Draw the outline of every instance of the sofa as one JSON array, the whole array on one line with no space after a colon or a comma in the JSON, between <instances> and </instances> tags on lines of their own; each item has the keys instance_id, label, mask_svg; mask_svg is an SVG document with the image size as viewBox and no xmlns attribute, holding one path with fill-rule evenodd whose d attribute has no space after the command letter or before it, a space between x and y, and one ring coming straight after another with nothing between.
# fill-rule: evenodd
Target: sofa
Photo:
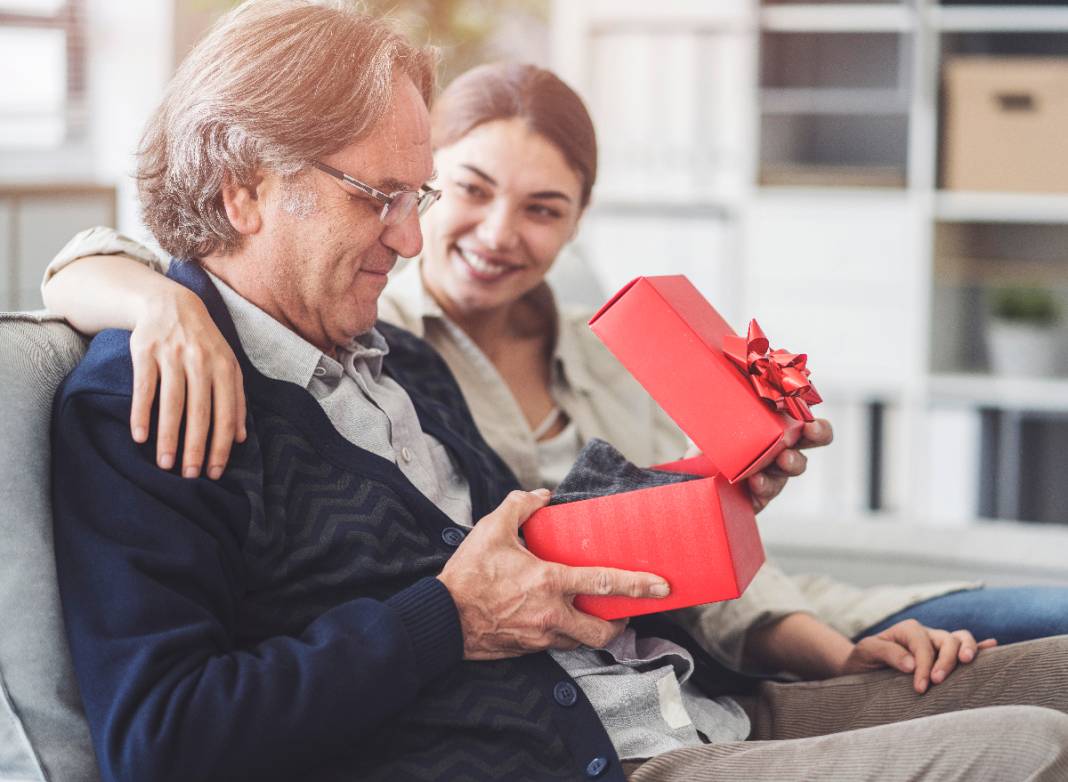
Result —
<instances>
[{"instance_id":1,"label":"sofa","mask_svg":"<svg viewBox=\"0 0 1068 782\"><path fill-rule=\"evenodd\" d=\"M0 441L4 450L0 458L0 584L0 780L7 782L91 782L99 778L63 631L52 546L51 492L49 464L51 403L56 387L84 353L86 341L61 320L43 313L0 313Z\"/></svg>"}]
</instances>

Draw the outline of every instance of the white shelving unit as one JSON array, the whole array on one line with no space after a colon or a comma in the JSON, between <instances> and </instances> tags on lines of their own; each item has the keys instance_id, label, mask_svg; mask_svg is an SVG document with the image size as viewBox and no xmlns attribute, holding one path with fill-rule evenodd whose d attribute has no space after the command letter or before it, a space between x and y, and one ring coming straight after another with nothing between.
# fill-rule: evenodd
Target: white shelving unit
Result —
<instances>
[{"instance_id":1,"label":"white shelving unit","mask_svg":"<svg viewBox=\"0 0 1068 782\"><path fill-rule=\"evenodd\" d=\"M1035 418L1068 413L1068 379L1014 381L990 377L983 367L983 287L1019 277L1063 289L1068 309L1068 182L1063 195L942 190L942 65L956 54L1068 54L1068 1L1059 6L943 5L933 0L874 0L848 3L759 0L659 3L555 0L555 66L590 101L605 152L591 233L614 233L611 212L626 203L627 241L585 248L605 278L619 280L620 272L690 272L736 327L755 314L776 344L807 352L828 403L821 412L836 421L837 447L810 462L810 477L788 488L790 500L777 504L817 515L852 513L961 525L979 516L1026 516L1024 485ZM701 247L700 229L690 228L688 246L679 248L666 215L681 203L716 204L716 242ZM649 150L684 137L690 180L668 170L670 198L648 186L666 177ZM662 111L666 97L715 103L712 112ZM636 138L628 117L639 115L651 133L646 142ZM691 55L669 54L661 45L688 39ZM644 165L628 166L611 151L617 144ZM639 230L649 236L638 255L627 251ZM708 211L692 208L693 219L709 225Z\"/></svg>"},{"instance_id":2,"label":"white shelving unit","mask_svg":"<svg viewBox=\"0 0 1068 782\"><path fill-rule=\"evenodd\" d=\"M940 191L935 195L934 218L946 222L1060 224L1068 224L1068 195L967 192Z\"/></svg>"}]
</instances>

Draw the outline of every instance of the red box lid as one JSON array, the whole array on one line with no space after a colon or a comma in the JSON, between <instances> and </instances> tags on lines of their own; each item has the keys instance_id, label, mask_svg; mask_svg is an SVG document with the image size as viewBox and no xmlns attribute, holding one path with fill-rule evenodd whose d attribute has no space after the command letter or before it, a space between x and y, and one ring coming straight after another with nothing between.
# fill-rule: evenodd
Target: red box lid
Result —
<instances>
[{"instance_id":1,"label":"red box lid","mask_svg":"<svg viewBox=\"0 0 1068 782\"><path fill-rule=\"evenodd\" d=\"M729 480L736 482L762 469L784 448L797 441L803 423L769 408L755 393L745 376L723 353L723 338L735 332L684 275L637 277L607 302L589 321L592 330Z\"/></svg>"}]
</instances>

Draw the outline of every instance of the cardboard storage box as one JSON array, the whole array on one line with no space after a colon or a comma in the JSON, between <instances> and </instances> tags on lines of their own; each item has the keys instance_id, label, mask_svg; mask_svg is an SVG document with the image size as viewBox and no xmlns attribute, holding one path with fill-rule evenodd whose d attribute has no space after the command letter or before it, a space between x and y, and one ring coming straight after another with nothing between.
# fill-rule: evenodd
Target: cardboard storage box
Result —
<instances>
[{"instance_id":1,"label":"cardboard storage box","mask_svg":"<svg viewBox=\"0 0 1068 782\"><path fill-rule=\"evenodd\" d=\"M1065 150L1066 129L1068 125L1068 58L975 57L969 56L949 59L944 68L945 114L943 145L944 174L943 187L954 190L1039 192L1068 192L1068 155Z\"/></svg>"}]
</instances>

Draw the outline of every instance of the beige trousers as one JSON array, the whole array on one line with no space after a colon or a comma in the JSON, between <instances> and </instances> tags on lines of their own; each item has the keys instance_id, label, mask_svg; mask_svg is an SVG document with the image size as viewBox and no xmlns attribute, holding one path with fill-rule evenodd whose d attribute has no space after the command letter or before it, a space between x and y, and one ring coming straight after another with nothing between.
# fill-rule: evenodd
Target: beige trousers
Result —
<instances>
[{"instance_id":1,"label":"beige trousers","mask_svg":"<svg viewBox=\"0 0 1068 782\"><path fill-rule=\"evenodd\" d=\"M737 698L750 715L754 727L749 741L699 746L668 752L641 764L625 763L631 782L710 782L714 780L776 781L809 780L908 782L915 780L944 780L1013 782L1017 780L1068 781L1068 636L1058 636L982 651L973 663L959 667L945 682L918 696L912 689L910 676L889 671L846 676L824 681L787 684L765 683L756 695Z\"/></svg>"}]
</instances>

